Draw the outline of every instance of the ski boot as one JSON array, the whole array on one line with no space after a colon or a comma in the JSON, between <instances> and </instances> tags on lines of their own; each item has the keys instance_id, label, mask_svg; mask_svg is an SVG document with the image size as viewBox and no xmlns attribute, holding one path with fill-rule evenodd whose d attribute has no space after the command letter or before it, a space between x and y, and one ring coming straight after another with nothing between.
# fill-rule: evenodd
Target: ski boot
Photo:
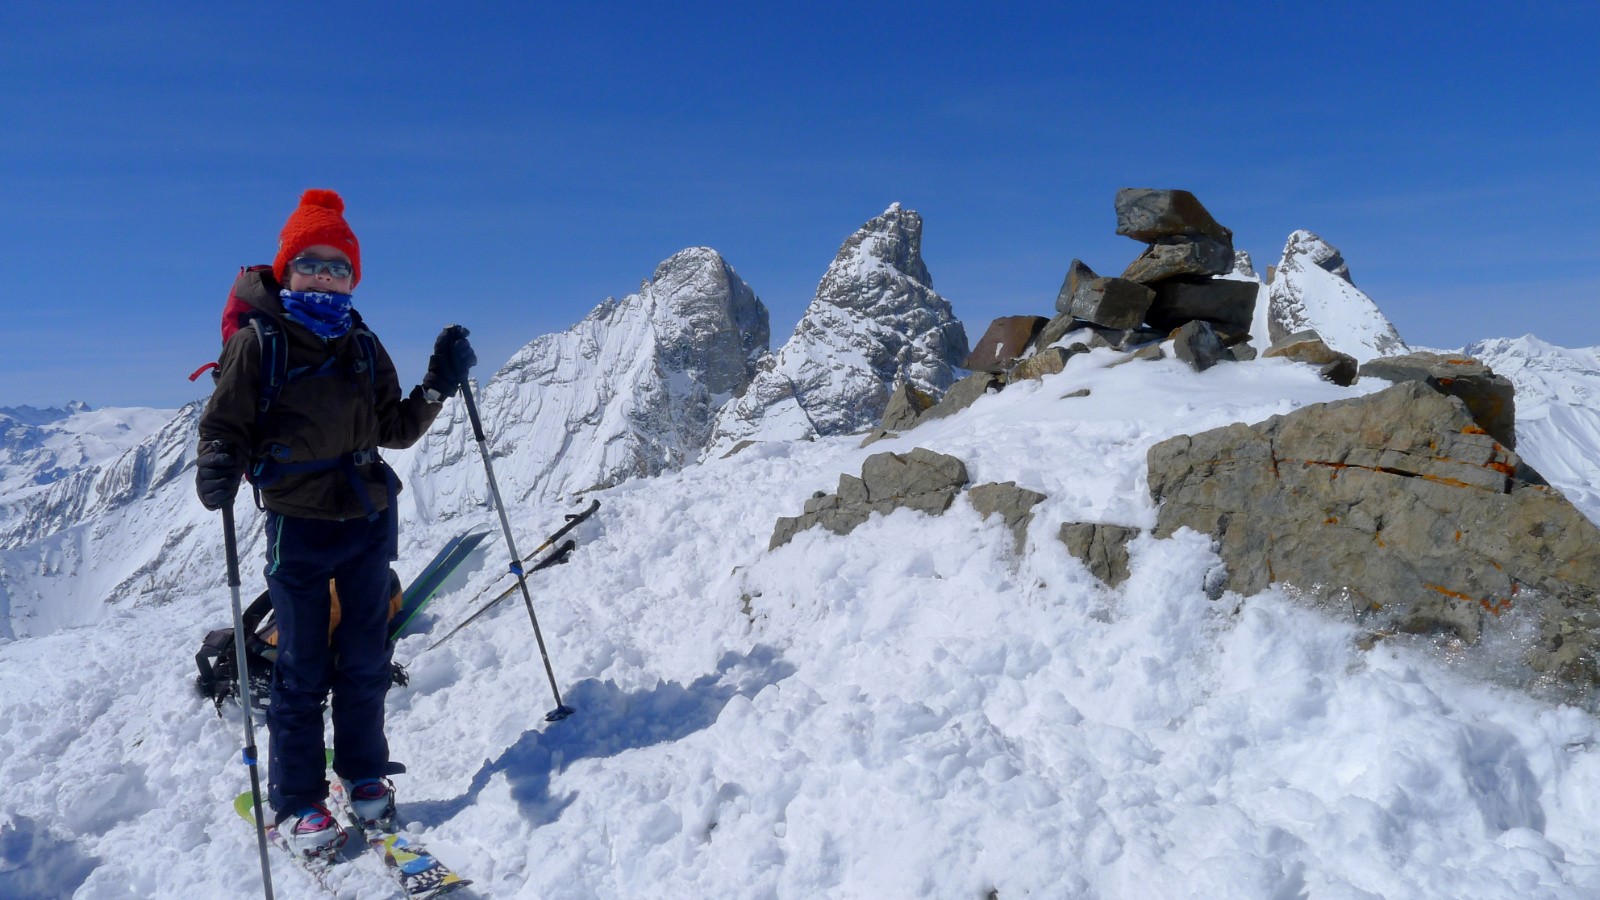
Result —
<instances>
[{"instance_id":1,"label":"ski boot","mask_svg":"<svg viewBox=\"0 0 1600 900\"><path fill-rule=\"evenodd\" d=\"M278 825L278 830L292 851L308 860L332 863L349 836L322 803L317 803L282 820Z\"/></svg>"},{"instance_id":2,"label":"ski boot","mask_svg":"<svg viewBox=\"0 0 1600 900\"><path fill-rule=\"evenodd\" d=\"M395 792L392 783L386 778L368 778L344 784L347 799L357 823L369 837L380 833L395 833L398 829L396 817Z\"/></svg>"}]
</instances>

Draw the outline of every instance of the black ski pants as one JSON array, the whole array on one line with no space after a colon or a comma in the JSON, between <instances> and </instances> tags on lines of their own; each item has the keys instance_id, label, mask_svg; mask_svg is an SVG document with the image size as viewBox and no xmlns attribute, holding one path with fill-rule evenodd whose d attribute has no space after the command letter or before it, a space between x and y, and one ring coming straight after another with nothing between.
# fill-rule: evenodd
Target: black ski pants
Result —
<instances>
[{"instance_id":1,"label":"black ski pants","mask_svg":"<svg viewBox=\"0 0 1600 900\"><path fill-rule=\"evenodd\" d=\"M269 800L278 821L328 797L323 707L331 691L335 770L346 780L383 776L405 770L391 761L384 731L384 703L391 680L391 647L387 639L392 516L332 521L284 516L268 511L266 575L279 639L267 721L269 728ZM330 579L337 587L341 612L340 624L329 643Z\"/></svg>"}]
</instances>

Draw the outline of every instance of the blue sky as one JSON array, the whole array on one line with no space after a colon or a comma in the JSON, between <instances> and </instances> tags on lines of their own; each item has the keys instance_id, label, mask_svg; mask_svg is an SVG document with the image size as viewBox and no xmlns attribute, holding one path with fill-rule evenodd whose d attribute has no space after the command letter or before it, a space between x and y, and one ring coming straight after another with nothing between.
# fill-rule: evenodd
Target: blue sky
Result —
<instances>
[{"instance_id":1,"label":"blue sky","mask_svg":"<svg viewBox=\"0 0 1600 900\"><path fill-rule=\"evenodd\" d=\"M841 241L895 200L923 213L925 262L974 338L995 315L1047 313L1071 258L1115 274L1141 247L1114 234L1113 194L1122 185L1192 189L1264 271L1294 228L1311 228L1342 249L1355 278L1413 343L1439 347L1528 332L1567 346L1600 345L1600 167L1600 14L1592 4L1545 4L1528 13L1498 4L1269 4L797 4L785 6L674 4L47 4L23 0L0 9L0 255L8 265L0 330L0 404L177 405L207 392L184 376L217 353L219 309L238 266L271 260L279 227L306 186L340 190L363 246L364 279L355 300L396 358L403 381L419 379L435 332L451 320L470 326L487 374L530 338L566 328L606 296L630 293L673 251L702 244L717 248L770 307L775 347L787 338Z\"/></svg>"}]
</instances>

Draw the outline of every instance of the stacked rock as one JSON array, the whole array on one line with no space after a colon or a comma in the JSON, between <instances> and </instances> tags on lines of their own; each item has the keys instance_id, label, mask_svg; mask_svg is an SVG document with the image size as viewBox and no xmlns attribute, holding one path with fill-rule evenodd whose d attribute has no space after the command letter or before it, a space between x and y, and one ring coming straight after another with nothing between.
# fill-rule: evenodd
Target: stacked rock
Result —
<instances>
[{"instance_id":1,"label":"stacked rock","mask_svg":"<svg viewBox=\"0 0 1600 900\"><path fill-rule=\"evenodd\" d=\"M1073 260L1056 301L1057 316L1041 330L1036 346L1046 348L1074 330L1087 328L1094 333L1088 346L1104 345L1123 349L1172 336L1177 354L1199 369L1239 357L1230 348L1248 339L1257 295L1256 282L1217 277L1233 273L1236 259L1231 231L1217 222L1194 195L1188 191L1123 188L1116 194L1117 233L1145 243L1148 248L1117 277L1100 277L1079 260Z\"/></svg>"}]
</instances>

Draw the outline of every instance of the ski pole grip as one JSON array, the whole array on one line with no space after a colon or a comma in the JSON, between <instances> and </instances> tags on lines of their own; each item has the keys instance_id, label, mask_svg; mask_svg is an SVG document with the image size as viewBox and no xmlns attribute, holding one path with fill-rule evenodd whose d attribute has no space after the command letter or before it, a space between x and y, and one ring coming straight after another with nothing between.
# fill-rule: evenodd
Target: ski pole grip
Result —
<instances>
[{"instance_id":1,"label":"ski pole grip","mask_svg":"<svg viewBox=\"0 0 1600 900\"><path fill-rule=\"evenodd\" d=\"M232 504L222 506L222 508L228 586L235 589L241 585L239 572L236 536Z\"/></svg>"}]
</instances>

